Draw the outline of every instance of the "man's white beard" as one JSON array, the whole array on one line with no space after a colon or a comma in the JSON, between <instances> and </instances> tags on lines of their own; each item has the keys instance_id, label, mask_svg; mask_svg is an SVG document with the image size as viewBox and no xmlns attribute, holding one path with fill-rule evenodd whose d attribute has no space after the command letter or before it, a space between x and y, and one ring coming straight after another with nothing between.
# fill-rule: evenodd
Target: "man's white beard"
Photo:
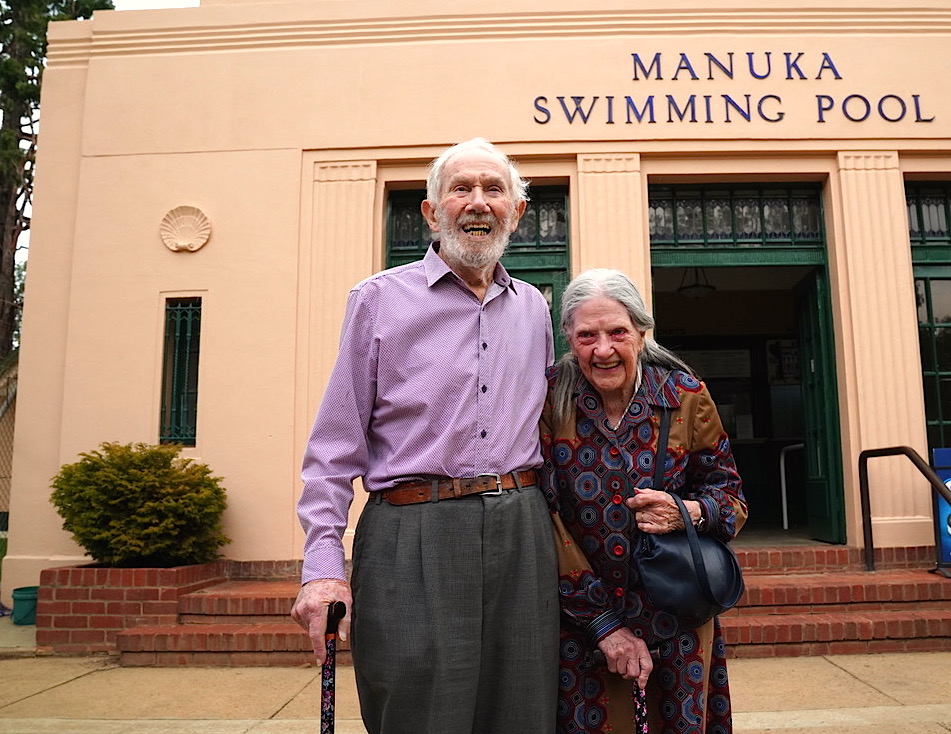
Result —
<instances>
[{"instance_id":1,"label":"man's white beard","mask_svg":"<svg viewBox=\"0 0 951 734\"><path fill-rule=\"evenodd\" d=\"M457 235L453 225L443 211L437 211L437 218L440 228L440 250L449 260L470 268L481 269L498 261L504 253L509 242L510 235L504 223L489 215L471 215L463 218L457 225L460 229L463 224L479 222L488 222L492 228L491 233L478 242L464 241Z\"/></svg>"}]
</instances>

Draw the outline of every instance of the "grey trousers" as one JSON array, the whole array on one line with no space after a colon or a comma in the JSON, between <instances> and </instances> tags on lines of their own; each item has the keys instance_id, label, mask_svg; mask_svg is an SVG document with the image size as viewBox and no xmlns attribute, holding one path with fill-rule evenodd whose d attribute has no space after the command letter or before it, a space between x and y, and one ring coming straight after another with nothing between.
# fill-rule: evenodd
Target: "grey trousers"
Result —
<instances>
[{"instance_id":1,"label":"grey trousers","mask_svg":"<svg viewBox=\"0 0 951 734\"><path fill-rule=\"evenodd\" d=\"M458 499L396 507L370 498L357 526L354 545L352 653L362 714L368 734L548 734L554 731L557 693L559 607L556 557L550 520L542 492L533 487L492 496L476 495Z\"/></svg>"}]
</instances>

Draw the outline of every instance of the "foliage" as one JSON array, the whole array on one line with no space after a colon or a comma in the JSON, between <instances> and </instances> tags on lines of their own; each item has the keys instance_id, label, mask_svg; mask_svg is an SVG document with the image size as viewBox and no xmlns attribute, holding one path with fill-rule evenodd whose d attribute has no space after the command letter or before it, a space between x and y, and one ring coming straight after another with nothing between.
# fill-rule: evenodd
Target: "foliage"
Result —
<instances>
[{"instance_id":1,"label":"foliage","mask_svg":"<svg viewBox=\"0 0 951 734\"><path fill-rule=\"evenodd\" d=\"M159 567L210 562L218 557L218 549L229 541L222 533L221 518L226 505L225 491L207 465L179 457L181 447L176 445L124 444L106 442L96 451L80 454L81 461L63 466L53 479L51 500L64 521L63 526L93 559L104 565L122 567Z\"/></svg>"},{"instance_id":2,"label":"foliage","mask_svg":"<svg viewBox=\"0 0 951 734\"><path fill-rule=\"evenodd\" d=\"M41 83L47 44L47 26L50 21L90 18L94 10L114 8L111 0L0 0L0 359L11 350L19 311L15 296L15 256L21 234L29 228L32 197Z\"/></svg>"},{"instance_id":3,"label":"foliage","mask_svg":"<svg viewBox=\"0 0 951 734\"><path fill-rule=\"evenodd\" d=\"M27 261L22 261L15 264L14 275L14 329L11 340L11 346L14 351L19 348L21 332L21 318L24 296L27 265Z\"/></svg>"}]
</instances>

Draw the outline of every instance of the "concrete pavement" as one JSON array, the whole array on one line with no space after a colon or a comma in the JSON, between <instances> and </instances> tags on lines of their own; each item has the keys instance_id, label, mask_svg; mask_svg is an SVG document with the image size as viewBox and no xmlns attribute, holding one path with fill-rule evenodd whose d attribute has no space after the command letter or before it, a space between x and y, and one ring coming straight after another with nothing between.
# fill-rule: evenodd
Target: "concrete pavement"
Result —
<instances>
[{"instance_id":1,"label":"concrete pavement","mask_svg":"<svg viewBox=\"0 0 951 734\"><path fill-rule=\"evenodd\" d=\"M34 627L12 625L9 616L0 618L0 734L314 734L319 731L320 671L315 667L285 668L120 668L108 657L67 657L35 656ZM730 660L735 734L769 732L793 734L947 734L951 731L951 652L915 653L772 659ZM337 677L337 734L365 734L358 711L351 667L340 666Z\"/></svg>"}]
</instances>

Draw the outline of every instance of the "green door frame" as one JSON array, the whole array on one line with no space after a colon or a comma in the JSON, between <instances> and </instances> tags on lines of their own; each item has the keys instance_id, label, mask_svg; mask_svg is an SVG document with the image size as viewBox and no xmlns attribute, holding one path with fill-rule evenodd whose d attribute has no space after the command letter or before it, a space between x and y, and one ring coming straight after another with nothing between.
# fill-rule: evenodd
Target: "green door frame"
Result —
<instances>
[{"instance_id":1,"label":"green door frame","mask_svg":"<svg viewBox=\"0 0 951 734\"><path fill-rule=\"evenodd\" d=\"M949 295L944 287L951 279L951 181L910 181L905 183L906 200L915 286L926 422L929 449L951 446L951 397L951 357L946 343L951 341L951 324L947 321L949 309L948 303ZM943 284L937 289L933 288L936 282Z\"/></svg>"},{"instance_id":2,"label":"green door frame","mask_svg":"<svg viewBox=\"0 0 951 734\"><path fill-rule=\"evenodd\" d=\"M833 543L844 543L846 539L841 450L838 411L829 408L838 405L830 295L825 270L817 267L795 290L799 325L801 380L805 437L807 522L810 536L817 540Z\"/></svg>"},{"instance_id":3,"label":"green door frame","mask_svg":"<svg viewBox=\"0 0 951 734\"><path fill-rule=\"evenodd\" d=\"M946 315L947 309L948 289L941 287L938 291L939 309L935 307L935 281L947 285L951 280L951 265L914 265L914 273L918 314L919 340L922 363L922 373L928 443L929 449L951 446L951 411L948 407L951 402L951 371L948 367L949 360L947 343L951 334L951 324L942 320Z\"/></svg>"}]
</instances>

